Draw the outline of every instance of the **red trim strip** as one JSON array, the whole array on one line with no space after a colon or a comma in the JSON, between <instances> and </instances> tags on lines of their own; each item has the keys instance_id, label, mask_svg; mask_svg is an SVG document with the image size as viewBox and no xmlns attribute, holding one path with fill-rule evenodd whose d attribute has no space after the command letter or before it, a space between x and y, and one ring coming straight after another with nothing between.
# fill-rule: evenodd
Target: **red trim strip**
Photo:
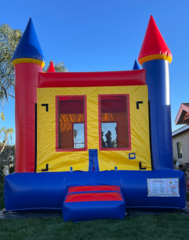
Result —
<instances>
[{"instance_id":1,"label":"red trim strip","mask_svg":"<svg viewBox=\"0 0 189 240\"><path fill-rule=\"evenodd\" d=\"M61 72L51 73L39 73L38 87L41 88L48 88L55 87L53 88L66 87L90 87L113 86L123 86L142 85L146 85L146 73L144 69L140 70L124 71L100 72L65 72L59 73Z\"/></svg>"},{"instance_id":2,"label":"red trim strip","mask_svg":"<svg viewBox=\"0 0 189 240\"><path fill-rule=\"evenodd\" d=\"M83 101L83 97L81 96L61 96L60 98L59 96L59 101L65 101L66 100L71 101L75 101L75 100L79 101Z\"/></svg>"},{"instance_id":3,"label":"red trim strip","mask_svg":"<svg viewBox=\"0 0 189 240\"><path fill-rule=\"evenodd\" d=\"M69 187L68 191L68 195L69 193L80 192L86 192L91 191L89 192L96 191L119 191L120 193L120 187L118 186L114 186L110 185L106 186L102 185L103 186L81 186Z\"/></svg>"},{"instance_id":4,"label":"red trim strip","mask_svg":"<svg viewBox=\"0 0 189 240\"><path fill-rule=\"evenodd\" d=\"M90 193L74 194L70 194L66 196L65 203L72 202L86 202L103 201L123 201L122 195L120 193L116 192L109 192L107 193Z\"/></svg>"}]
</instances>

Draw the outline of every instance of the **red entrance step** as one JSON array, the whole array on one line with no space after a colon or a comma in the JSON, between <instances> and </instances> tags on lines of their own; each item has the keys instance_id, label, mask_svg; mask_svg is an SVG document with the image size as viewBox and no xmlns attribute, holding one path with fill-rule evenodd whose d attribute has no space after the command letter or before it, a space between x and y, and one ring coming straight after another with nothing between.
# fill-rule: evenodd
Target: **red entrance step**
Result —
<instances>
[{"instance_id":1,"label":"red entrance step","mask_svg":"<svg viewBox=\"0 0 189 240\"><path fill-rule=\"evenodd\" d=\"M122 194L120 186L110 185L94 185L92 186L76 186L68 187L67 194L63 203L62 211L63 215L64 221L68 221L70 220L74 222L91 220L108 218L111 219L124 219L126 207L125 203L124 198Z\"/></svg>"}]
</instances>

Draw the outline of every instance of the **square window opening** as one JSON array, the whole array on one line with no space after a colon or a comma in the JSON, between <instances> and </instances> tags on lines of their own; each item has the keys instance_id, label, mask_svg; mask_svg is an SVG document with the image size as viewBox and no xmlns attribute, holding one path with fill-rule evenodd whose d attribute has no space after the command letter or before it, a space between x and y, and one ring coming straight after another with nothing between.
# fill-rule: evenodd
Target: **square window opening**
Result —
<instances>
[{"instance_id":1,"label":"square window opening","mask_svg":"<svg viewBox=\"0 0 189 240\"><path fill-rule=\"evenodd\" d=\"M99 120L99 128L100 146L99 146L101 150L129 150L131 147L130 136L130 132L129 99L129 95L102 95L100 96L99 97L99 111L100 115Z\"/></svg>"},{"instance_id":2,"label":"square window opening","mask_svg":"<svg viewBox=\"0 0 189 240\"><path fill-rule=\"evenodd\" d=\"M58 96L57 99L57 151L71 151L86 150L87 148L87 142L86 144L87 135L86 130L87 132L86 123L86 97L84 96Z\"/></svg>"}]
</instances>

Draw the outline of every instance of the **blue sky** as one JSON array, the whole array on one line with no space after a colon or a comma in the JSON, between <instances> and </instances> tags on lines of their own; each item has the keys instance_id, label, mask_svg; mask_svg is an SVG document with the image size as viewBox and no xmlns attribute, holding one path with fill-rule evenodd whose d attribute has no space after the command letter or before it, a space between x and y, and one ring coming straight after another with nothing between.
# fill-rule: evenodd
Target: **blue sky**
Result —
<instances>
[{"instance_id":1,"label":"blue sky","mask_svg":"<svg viewBox=\"0 0 189 240\"><path fill-rule=\"evenodd\" d=\"M189 53L189 33L188 29L189 21L189 16L188 12L189 6L189 1L179 1L163 0L153 1L137 0L133 1L119 0L76 0L38 1L34 0L30 1L12 0L1 2L1 9L0 24L7 23L14 29L19 29L24 30L30 17L32 17L35 27L45 58L46 62L53 58L56 62L63 61L70 72L83 71L108 71L131 70L135 60L138 56L150 16L152 14L165 40L173 55L173 60L170 66L171 105L172 111L172 129L174 130L181 126L175 126L174 120L182 102L189 102L188 87L189 89L189 61L188 57ZM9 102L2 107L0 107L0 111L4 111L6 119L3 125L14 128L15 124L14 111L14 102L11 98Z\"/></svg>"}]
</instances>

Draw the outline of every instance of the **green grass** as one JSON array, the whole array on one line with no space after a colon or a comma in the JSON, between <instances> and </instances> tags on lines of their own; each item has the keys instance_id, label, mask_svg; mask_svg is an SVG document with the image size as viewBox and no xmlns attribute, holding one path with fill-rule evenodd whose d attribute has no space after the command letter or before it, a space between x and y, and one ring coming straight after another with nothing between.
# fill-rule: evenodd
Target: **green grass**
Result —
<instances>
[{"instance_id":1,"label":"green grass","mask_svg":"<svg viewBox=\"0 0 189 240\"><path fill-rule=\"evenodd\" d=\"M79 223L75 224L70 222L64 223L62 218L41 219L13 220L0 220L0 239L5 240L23 240L46 240L63 239L67 240L72 239L83 240L87 239L91 240L96 239L114 240L121 239L135 239L146 240L150 239L153 240L157 239L166 240L173 240L188 239L188 235L189 217L178 214L166 214L168 215L155 216L149 215L134 217L127 217L123 220L99 220Z\"/></svg>"},{"instance_id":2,"label":"green grass","mask_svg":"<svg viewBox=\"0 0 189 240\"><path fill-rule=\"evenodd\" d=\"M184 216L180 213L176 213L172 214L167 214L158 216L148 215L133 217L126 216L124 220L99 220L79 223L75 224L70 222L64 223L62 218L36 219L14 219L0 220L0 239L5 240L47 240L62 239L67 240L72 239L83 240L87 239L92 240L102 239L109 240L128 240L132 239L149 240L174 240L189 239L188 235L189 217ZM1 194L0 199L0 210L4 207L3 197ZM189 200L189 194L187 194L187 200Z\"/></svg>"}]
</instances>

